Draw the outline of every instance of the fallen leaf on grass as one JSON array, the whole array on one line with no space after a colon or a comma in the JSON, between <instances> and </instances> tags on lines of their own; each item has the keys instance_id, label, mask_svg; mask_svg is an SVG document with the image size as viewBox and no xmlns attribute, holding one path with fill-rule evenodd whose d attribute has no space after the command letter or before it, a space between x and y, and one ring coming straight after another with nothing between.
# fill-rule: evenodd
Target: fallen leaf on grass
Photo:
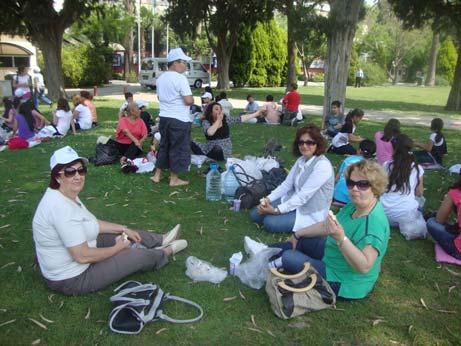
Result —
<instances>
[{"instance_id":1,"label":"fallen leaf on grass","mask_svg":"<svg viewBox=\"0 0 461 346\"><path fill-rule=\"evenodd\" d=\"M96 323L105 323L108 321L102 320L97 320Z\"/></svg>"},{"instance_id":2,"label":"fallen leaf on grass","mask_svg":"<svg viewBox=\"0 0 461 346\"><path fill-rule=\"evenodd\" d=\"M128 203L121 206L126 207L129 205Z\"/></svg>"},{"instance_id":3,"label":"fallen leaf on grass","mask_svg":"<svg viewBox=\"0 0 461 346\"><path fill-rule=\"evenodd\" d=\"M167 328L163 328L159 329L155 334L158 335L163 332L167 330Z\"/></svg>"},{"instance_id":4,"label":"fallen leaf on grass","mask_svg":"<svg viewBox=\"0 0 461 346\"><path fill-rule=\"evenodd\" d=\"M445 267L446 270L451 274L455 276L456 276L460 277L461 275L461 273L455 271Z\"/></svg>"},{"instance_id":5,"label":"fallen leaf on grass","mask_svg":"<svg viewBox=\"0 0 461 346\"><path fill-rule=\"evenodd\" d=\"M1 267L0 268L1 269L3 269L7 267L15 264L15 262L10 262L5 264Z\"/></svg>"},{"instance_id":6,"label":"fallen leaf on grass","mask_svg":"<svg viewBox=\"0 0 461 346\"><path fill-rule=\"evenodd\" d=\"M10 227L10 224L5 224L7 225L0 226L0 230L1 229L5 228Z\"/></svg>"},{"instance_id":7,"label":"fallen leaf on grass","mask_svg":"<svg viewBox=\"0 0 461 346\"><path fill-rule=\"evenodd\" d=\"M408 332L410 333L413 328L413 325L410 325L408 328Z\"/></svg>"},{"instance_id":8,"label":"fallen leaf on grass","mask_svg":"<svg viewBox=\"0 0 461 346\"><path fill-rule=\"evenodd\" d=\"M336 305L333 305L333 309L339 311L345 311L345 309L339 308L338 309Z\"/></svg>"},{"instance_id":9,"label":"fallen leaf on grass","mask_svg":"<svg viewBox=\"0 0 461 346\"><path fill-rule=\"evenodd\" d=\"M39 314L40 318L46 322L50 323L54 323L55 322L46 318L40 313Z\"/></svg>"},{"instance_id":10,"label":"fallen leaf on grass","mask_svg":"<svg viewBox=\"0 0 461 346\"><path fill-rule=\"evenodd\" d=\"M8 310L6 309L1 308L0 311L1 312L5 312Z\"/></svg>"},{"instance_id":11,"label":"fallen leaf on grass","mask_svg":"<svg viewBox=\"0 0 461 346\"><path fill-rule=\"evenodd\" d=\"M435 282L435 286L439 294L441 293L441 291L437 282Z\"/></svg>"},{"instance_id":12,"label":"fallen leaf on grass","mask_svg":"<svg viewBox=\"0 0 461 346\"><path fill-rule=\"evenodd\" d=\"M86 198L88 200L92 200L97 198L98 197L91 196Z\"/></svg>"},{"instance_id":13,"label":"fallen leaf on grass","mask_svg":"<svg viewBox=\"0 0 461 346\"><path fill-rule=\"evenodd\" d=\"M224 224L225 226L228 222L228 219L226 218L224 218Z\"/></svg>"},{"instance_id":14,"label":"fallen leaf on grass","mask_svg":"<svg viewBox=\"0 0 461 346\"><path fill-rule=\"evenodd\" d=\"M247 327L247 329L255 332L262 333L264 332L258 329Z\"/></svg>"},{"instance_id":15,"label":"fallen leaf on grass","mask_svg":"<svg viewBox=\"0 0 461 346\"><path fill-rule=\"evenodd\" d=\"M246 300L246 298L240 290L239 289L239 294L242 299L245 300Z\"/></svg>"},{"instance_id":16,"label":"fallen leaf on grass","mask_svg":"<svg viewBox=\"0 0 461 346\"><path fill-rule=\"evenodd\" d=\"M424 300L422 299L424 298L420 298L420 301L423 306L426 310L430 310L429 309L426 304Z\"/></svg>"},{"instance_id":17,"label":"fallen leaf on grass","mask_svg":"<svg viewBox=\"0 0 461 346\"><path fill-rule=\"evenodd\" d=\"M49 329L46 327L48 326L46 326L40 322L34 319L30 318L28 318L28 319L41 328L45 330Z\"/></svg>"},{"instance_id":18,"label":"fallen leaf on grass","mask_svg":"<svg viewBox=\"0 0 461 346\"><path fill-rule=\"evenodd\" d=\"M88 310L88 311L86 315L85 314L85 318L86 320L90 318L90 315L91 311L89 307Z\"/></svg>"},{"instance_id":19,"label":"fallen leaf on grass","mask_svg":"<svg viewBox=\"0 0 461 346\"><path fill-rule=\"evenodd\" d=\"M18 201L17 199L11 199L7 201L10 203L12 203Z\"/></svg>"},{"instance_id":20,"label":"fallen leaf on grass","mask_svg":"<svg viewBox=\"0 0 461 346\"><path fill-rule=\"evenodd\" d=\"M103 333L104 328L101 328L99 332L100 337Z\"/></svg>"},{"instance_id":21,"label":"fallen leaf on grass","mask_svg":"<svg viewBox=\"0 0 461 346\"><path fill-rule=\"evenodd\" d=\"M234 300L238 297L237 296L233 296L231 297L227 297L222 300L225 301L225 302Z\"/></svg>"},{"instance_id":22,"label":"fallen leaf on grass","mask_svg":"<svg viewBox=\"0 0 461 346\"><path fill-rule=\"evenodd\" d=\"M0 324L0 327L13 323L17 320L16 319L12 319L14 320L11 320L4 322Z\"/></svg>"},{"instance_id":23,"label":"fallen leaf on grass","mask_svg":"<svg viewBox=\"0 0 461 346\"><path fill-rule=\"evenodd\" d=\"M19 273L22 272L22 267L20 266L18 266L16 271Z\"/></svg>"},{"instance_id":24,"label":"fallen leaf on grass","mask_svg":"<svg viewBox=\"0 0 461 346\"><path fill-rule=\"evenodd\" d=\"M267 333L271 336L275 338L275 336L270 330L266 330Z\"/></svg>"},{"instance_id":25,"label":"fallen leaf on grass","mask_svg":"<svg viewBox=\"0 0 461 346\"><path fill-rule=\"evenodd\" d=\"M108 193L107 191L104 195L104 198L107 198L108 197Z\"/></svg>"},{"instance_id":26,"label":"fallen leaf on grass","mask_svg":"<svg viewBox=\"0 0 461 346\"><path fill-rule=\"evenodd\" d=\"M381 319L377 319L373 321L372 324L374 326L378 325L379 323L383 323L387 321Z\"/></svg>"},{"instance_id":27,"label":"fallen leaf on grass","mask_svg":"<svg viewBox=\"0 0 461 346\"><path fill-rule=\"evenodd\" d=\"M52 294L48 296L48 301L51 303L53 303L53 296L56 294Z\"/></svg>"},{"instance_id":28,"label":"fallen leaf on grass","mask_svg":"<svg viewBox=\"0 0 461 346\"><path fill-rule=\"evenodd\" d=\"M11 242L15 243L19 243L19 241L15 239L12 239Z\"/></svg>"},{"instance_id":29,"label":"fallen leaf on grass","mask_svg":"<svg viewBox=\"0 0 461 346\"><path fill-rule=\"evenodd\" d=\"M456 288L456 286L451 286L450 288L449 286L448 293L450 294L452 290Z\"/></svg>"},{"instance_id":30,"label":"fallen leaf on grass","mask_svg":"<svg viewBox=\"0 0 461 346\"><path fill-rule=\"evenodd\" d=\"M254 315L251 315L251 320L254 327L257 327L255 320L255 319Z\"/></svg>"},{"instance_id":31,"label":"fallen leaf on grass","mask_svg":"<svg viewBox=\"0 0 461 346\"><path fill-rule=\"evenodd\" d=\"M34 340L31 344L32 345L36 345L40 344L41 340L42 339L38 339Z\"/></svg>"},{"instance_id":32,"label":"fallen leaf on grass","mask_svg":"<svg viewBox=\"0 0 461 346\"><path fill-rule=\"evenodd\" d=\"M61 301L59 308L60 309L63 307L64 303L64 301Z\"/></svg>"},{"instance_id":33,"label":"fallen leaf on grass","mask_svg":"<svg viewBox=\"0 0 461 346\"><path fill-rule=\"evenodd\" d=\"M456 314L456 311L451 311L440 309L433 309L433 310L441 313Z\"/></svg>"},{"instance_id":34,"label":"fallen leaf on grass","mask_svg":"<svg viewBox=\"0 0 461 346\"><path fill-rule=\"evenodd\" d=\"M195 212L192 214L202 213L202 211L200 210Z\"/></svg>"},{"instance_id":35,"label":"fallen leaf on grass","mask_svg":"<svg viewBox=\"0 0 461 346\"><path fill-rule=\"evenodd\" d=\"M175 191L171 193L170 192L169 197L175 196L173 195L179 194L179 191Z\"/></svg>"},{"instance_id":36,"label":"fallen leaf on grass","mask_svg":"<svg viewBox=\"0 0 461 346\"><path fill-rule=\"evenodd\" d=\"M111 204L106 204L105 207L108 207L116 205L118 203L109 203Z\"/></svg>"}]
</instances>

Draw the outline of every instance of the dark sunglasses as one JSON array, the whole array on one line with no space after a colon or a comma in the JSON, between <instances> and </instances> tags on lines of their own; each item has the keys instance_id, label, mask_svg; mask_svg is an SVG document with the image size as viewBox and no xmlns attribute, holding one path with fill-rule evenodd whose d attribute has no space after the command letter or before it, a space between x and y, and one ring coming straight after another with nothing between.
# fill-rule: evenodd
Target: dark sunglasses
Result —
<instances>
[{"instance_id":1,"label":"dark sunglasses","mask_svg":"<svg viewBox=\"0 0 461 346\"><path fill-rule=\"evenodd\" d=\"M348 189L353 189L355 185L359 190L364 191L371 187L369 180L363 180L355 181L347 178L346 183Z\"/></svg>"},{"instance_id":2,"label":"dark sunglasses","mask_svg":"<svg viewBox=\"0 0 461 346\"><path fill-rule=\"evenodd\" d=\"M297 146L301 146L305 144L305 145L312 146L317 145L317 142L311 140L301 141L303 140L298 140L297 144L299 145Z\"/></svg>"},{"instance_id":3,"label":"dark sunglasses","mask_svg":"<svg viewBox=\"0 0 461 346\"><path fill-rule=\"evenodd\" d=\"M85 176L87 172L87 167L85 166L83 166L77 169L73 167L68 167L63 170L64 171L58 172L61 174L63 173L65 177L72 177L76 175L77 172L80 176Z\"/></svg>"}]
</instances>

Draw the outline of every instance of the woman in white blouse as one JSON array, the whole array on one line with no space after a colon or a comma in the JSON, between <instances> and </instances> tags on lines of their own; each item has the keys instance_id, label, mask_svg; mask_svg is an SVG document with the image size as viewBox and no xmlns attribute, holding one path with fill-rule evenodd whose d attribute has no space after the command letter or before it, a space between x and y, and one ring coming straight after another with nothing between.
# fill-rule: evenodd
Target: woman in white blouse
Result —
<instances>
[{"instance_id":1,"label":"woman in white blouse","mask_svg":"<svg viewBox=\"0 0 461 346\"><path fill-rule=\"evenodd\" d=\"M267 231L273 233L294 231L325 220L331 203L334 187L334 171L330 162L323 154L327 148L327 144L318 127L313 124L309 124L297 130L293 146L293 154L299 157L284 182L265 198L261 204L251 210L250 215L252 221L264 226Z\"/></svg>"}]
</instances>

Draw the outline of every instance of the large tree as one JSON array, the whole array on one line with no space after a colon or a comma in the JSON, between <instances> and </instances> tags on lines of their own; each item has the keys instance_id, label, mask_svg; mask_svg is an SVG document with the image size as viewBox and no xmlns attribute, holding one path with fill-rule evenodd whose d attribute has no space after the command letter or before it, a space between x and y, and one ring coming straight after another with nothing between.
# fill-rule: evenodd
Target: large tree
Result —
<instances>
[{"instance_id":1,"label":"large tree","mask_svg":"<svg viewBox=\"0 0 461 346\"><path fill-rule=\"evenodd\" d=\"M252 26L256 24L258 20L263 20L271 17L272 13L272 0L230 0L226 1L218 0L171 0L165 16L172 27L179 35L195 34L202 29L205 31L209 44L215 53L217 58L218 66L218 89L229 89L229 70L230 60L240 32L245 26Z\"/></svg>"},{"instance_id":2,"label":"large tree","mask_svg":"<svg viewBox=\"0 0 461 346\"><path fill-rule=\"evenodd\" d=\"M455 71L454 81L447 101L446 110L461 111L461 21L461 1L457 0L388 0L393 7L396 13L405 23L409 27L421 27L432 20L436 19L441 22L450 23L452 28L456 31L458 46L458 58Z\"/></svg>"},{"instance_id":3,"label":"large tree","mask_svg":"<svg viewBox=\"0 0 461 346\"><path fill-rule=\"evenodd\" d=\"M363 0L329 0L330 8L330 12L328 17L327 48L327 58L325 66L324 106L323 116L326 116L330 108L331 102L335 100L340 100L344 105L347 81L353 41L359 19L363 13Z\"/></svg>"},{"instance_id":4,"label":"large tree","mask_svg":"<svg viewBox=\"0 0 461 346\"><path fill-rule=\"evenodd\" d=\"M23 34L30 38L33 43L39 47L43 54L46 73L46 78L50 96L54 99L65 96L64 84L61 59L61 50L64 31L75 22L88 15L98 0L90 0L86 1L76 0L64 0L61 11L56 11L53 0L3 0L1 5L2 11L0 26L0 32L11 34Z\"/></svg>"}]
</instances>

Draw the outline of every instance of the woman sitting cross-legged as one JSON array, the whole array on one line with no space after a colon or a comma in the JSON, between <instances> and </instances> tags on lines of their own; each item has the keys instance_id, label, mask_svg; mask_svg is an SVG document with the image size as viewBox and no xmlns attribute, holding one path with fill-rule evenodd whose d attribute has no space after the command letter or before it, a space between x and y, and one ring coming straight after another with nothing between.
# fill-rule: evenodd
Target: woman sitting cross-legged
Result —
<instances>
[{"instance_id":1,"label":"woman sitting cross-legged","mask_svg":"<svg viewBox=\"0 0 461 346\"><path fill-rule=\"evenodd\" d=\"M445 252L456 259L461 260L461 181L461 171L455 184L449 189L440 206L435 217L430 218L427 222L427 230L435 241L442 247ZM447 223L449 216L453 211L456 215L457 222L453 227Z\"/></svg>"},{"instance_id":2,"label":"woman sitting cross-legged","mask_svg":"<svg viewBox=\"0 0 461 346\"><path fill-rule=\"evenodd\" d=\"M118 125L116 131L116 141L119 152L122 157L121 162L123 163L127 159L134 159L142 154L142 146L144 141L147 137L148 133L145 123L140 117L141 112L138 107L133 101L126 106L127 116L119 119Z\"/></svg>"},{"instance_id":3,"label":"woman sitting cross-legged","mask_svg":"<svg viewBox=\"0 0 461 346\"><path fill-rule=\"evenodd\" d=\"M84 186L87 170L87 159L80 157L71 147L67 146L54 152L50 160L51 176L49 185L36 210L33 220L33 235L38 262L44 279L50 289L68 295L77 295L99 290L135 272L159 269L168 263L168 257L187 247L187 240L176 240L179 229L179 225L167 234L161 235L149 232L132 230L123 225L100 220L90 213L78 197Z\"/></svg>"},{"instance_id":4,"label":"woman sitting cross-legged","mask_svg":"<svg viewBox=\"0 0 461 346\"><path fill-rule=\"evenodd\" d=\"M316 269L328 282L337 296L347 299L360 299L366 297L372 290L379 276L382 260L386 252L388 244L390 229L385 213L378 199L387 186L387 176L383 169L378 163L367 160L363 160L348 167L346 171L346 183L349 190L351 202L341 209L335 218L329 215L325 220L296 231L287 242L271 245L283 249L280 257L270 263L275 267L282 267L287 272L296 273L302 270L305 262L310 262Z\"/></svg>"},{"instance_id":5,"label":"woman sitting cross-legged","mask_svg":"<svg viewBox=\"0 0 461 346\"><path fill-rule=\"evenodd\" d=\"M205 143L201 143L193 141L191 143L191 150L193 154L200 155L205 155L212 159L219 161L225 160L232 155L232 146L229 124L241 123L257 117L261 114L261 109L251 114L243 114L237 117L227 116L223 113L221 104L214 102L208 105L204 113L204 119L202 125L207 142Z\"/></svg>"},{"instance_id":6,"label":"woman sitting cross-legged","mask_svg":"<svg viewBox=\"0 0 461 346\"><path fill-rule=\"evenodd\" d=\"M323 155L327 148L327 144L318 127L313 124L309 124L304 127L298 129L293 144L293 154L299 157L290 171L286 179L256 207L250 211L250 217L253 222L263 225L268 232L294 232L301 228L309 226L325 220L332 200L334 185L334 172L330 161Z\"/></svg>"}]
</instances>

